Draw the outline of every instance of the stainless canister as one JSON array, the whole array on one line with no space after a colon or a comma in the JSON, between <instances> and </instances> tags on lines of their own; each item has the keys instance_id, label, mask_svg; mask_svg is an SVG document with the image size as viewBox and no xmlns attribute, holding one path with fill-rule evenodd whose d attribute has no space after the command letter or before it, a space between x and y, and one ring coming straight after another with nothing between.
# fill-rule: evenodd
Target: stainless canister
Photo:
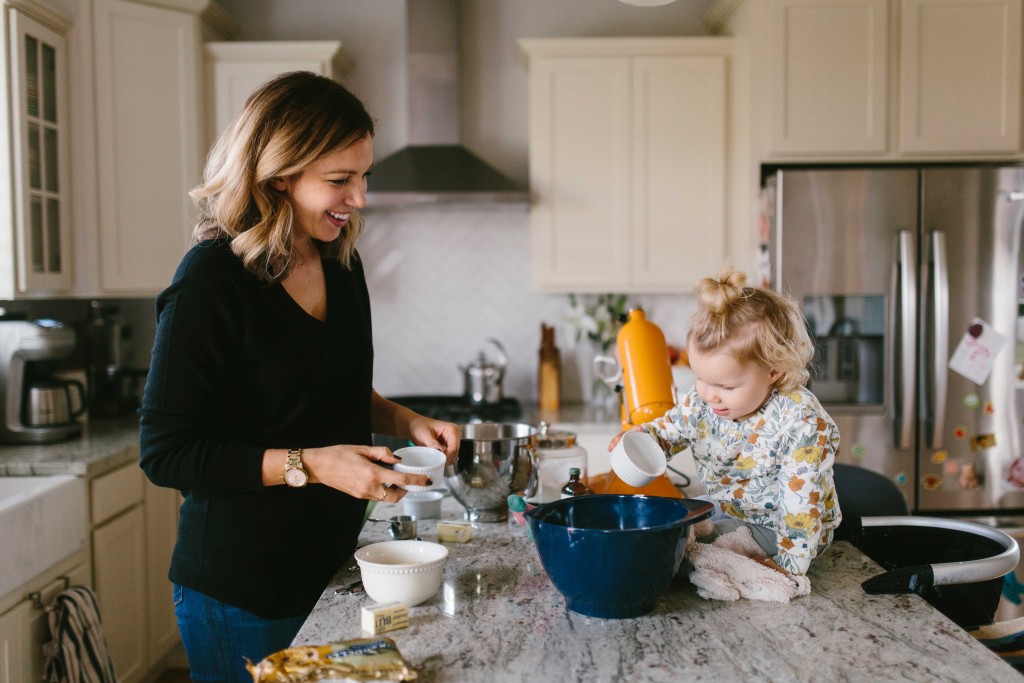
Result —
<instances>
[{"instance_id":1,"label":"stainless canister","mask_svg":"<svg viewBox=\"0 0 1024 683\"><path fill-rule=\"evenodd\" d=\"M462 425L463 436L456 462L445 470L446 483L453 497L466 508L466 518L473 521L492 522L507 520L507 496L513 492L521 492L528 498L535 495L537 484L537 456L534 446L535 428L528 424L481 422Z\"/></svg>"}]
</instances>

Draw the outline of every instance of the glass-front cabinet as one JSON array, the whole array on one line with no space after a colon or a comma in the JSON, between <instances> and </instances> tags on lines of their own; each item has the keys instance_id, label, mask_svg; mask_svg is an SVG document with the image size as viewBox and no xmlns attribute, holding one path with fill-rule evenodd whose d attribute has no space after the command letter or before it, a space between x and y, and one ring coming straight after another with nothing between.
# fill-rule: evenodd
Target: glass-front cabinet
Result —
<instances>
[{"instance_id":1,"label":"glass-front cabinet","mask_svg":"<svg viewBox=\"0 0 1024 683\"><path fill-rule=\"evenodd\" d=\"M5 10L7 65L3 75L7 82L6 128L3 140L11 144L4 170L10 174L1 192L11 191L11 196L0 211L3 225L13 226L10 232L4 231L0 253L0 299L11 299L47 293L68 291L72 284L69 217L70 213L68 119L66 89L66 51L64 34L20 10L7 6Z\"/></svg>"}]
</instances>

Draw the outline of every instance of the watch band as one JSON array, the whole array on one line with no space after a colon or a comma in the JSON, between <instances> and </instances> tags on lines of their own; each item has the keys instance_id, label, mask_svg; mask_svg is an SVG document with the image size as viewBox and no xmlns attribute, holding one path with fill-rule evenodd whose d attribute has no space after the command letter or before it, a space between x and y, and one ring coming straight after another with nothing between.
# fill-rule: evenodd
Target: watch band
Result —
<instances>
[{"instance_id":1,"label":"watch band","mask_svg":"<svg viewBox=\"0 0 1024 683\"><path fill-rule=\"evenodd\" d=\"M308 482L308 474L305 469L301 458L302 452L302 448L292 448L287 453L285 467L282 473L282 480L289 486L297 488L304 487Z\"/></svg>"}]
</instances>

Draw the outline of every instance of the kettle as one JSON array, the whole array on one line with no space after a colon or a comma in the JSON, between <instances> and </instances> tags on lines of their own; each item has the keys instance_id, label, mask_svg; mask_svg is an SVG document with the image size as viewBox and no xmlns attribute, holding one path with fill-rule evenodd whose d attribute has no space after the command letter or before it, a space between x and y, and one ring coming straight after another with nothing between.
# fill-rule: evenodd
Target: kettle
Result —
<instances>
[{"instance_id":1,"label":"kettle","mask_svg":"<svg viewBox=\"0 0 1024 683\"><path fill-rule=\"evenodd\" d=\"M507 358L504 348L498 340L492 338L487 341L494 346L499 354L495 362L489 361L482 350L479 355L477 360L466 366L459 366L464 375L464 393L472 404L494 404L502 401L503 382L507 365Z\"/></svg>"}]
</instances>

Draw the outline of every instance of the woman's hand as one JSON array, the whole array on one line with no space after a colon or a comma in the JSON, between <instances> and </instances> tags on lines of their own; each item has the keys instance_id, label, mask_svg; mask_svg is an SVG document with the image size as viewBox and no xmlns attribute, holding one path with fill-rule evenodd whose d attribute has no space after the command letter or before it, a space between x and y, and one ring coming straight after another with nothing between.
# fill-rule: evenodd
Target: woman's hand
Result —
<instances>
[{"instance_id":1,"label":"woman's hand","mask_svg":"<svg viewBox=\"0 0 1024 683\"><path fill-rule=\"evenodd\" d=\"M408 422L410 439L416 444L440 450L445 453L447 466L453 464L458 454L462 434L460 426L455 424L433 419L421 415L417 415Z\"/></svg>"},{"instance_id":2,"label":"woman's hand","mask_svg":"<svg viewBox=\"0 0 1024 683\"><path fill-rule=\"evenodd\" d=\"M303 454L304 463L310 478L310 483L321 483L348 494L356 498L395 503L403 498L406 491L398 486L408 485L429 486L433 484L427 476L396 472L382 465L392 465L401 461L385 447L346 445L337 445L321 448L304 449Z\"/></svg>"}]
</instances>

